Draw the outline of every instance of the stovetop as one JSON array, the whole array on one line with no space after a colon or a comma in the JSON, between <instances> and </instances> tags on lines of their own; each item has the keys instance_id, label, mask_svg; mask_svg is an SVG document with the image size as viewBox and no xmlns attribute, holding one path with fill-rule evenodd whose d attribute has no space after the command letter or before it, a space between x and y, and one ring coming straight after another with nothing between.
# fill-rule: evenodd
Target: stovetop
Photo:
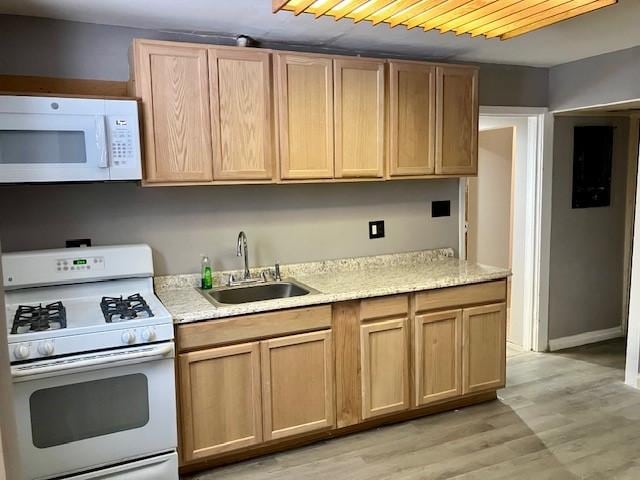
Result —
<instances>
[{"instance_id":1,"label":"stovetop","mask_svg":"<svg viewBox=\"0 0 640 480\"><path fill-rule=\"evenodd\" d=\"M17 334L29 333L54 329L61 329L66 328L66 310L62 302L59 301L45 305L40 304L35 306L29 305L19 305L15 313L10 333Z\"/></svg>"},{"instance_id":2,"label":"stovetop","mask_svg":"<svg viewBox=\"0 0 640 480\"><path fill-rule=\"evenodd\" d=\"M139 318L149 318L153 317L153 313L144 298L138 292L125 298L121 295L120 297L103 297L100 304L106 322L110 323L126 321Z\"/></svg>"},{"instance_id":3,"label":"stovetop","mask_svg":"<svg viewBox=\"0 0 640 480\"><path fill-rule=\"evenodd\" d=\"M153 292L151 279L124 279L78 285L43 287L6 292L6 315L9 322L7 335L12 363L40 360L45 358L80 354L89 352L140 346L145 344L172 340L174 335L172 317Z\"/></svg>"}]
</instances>

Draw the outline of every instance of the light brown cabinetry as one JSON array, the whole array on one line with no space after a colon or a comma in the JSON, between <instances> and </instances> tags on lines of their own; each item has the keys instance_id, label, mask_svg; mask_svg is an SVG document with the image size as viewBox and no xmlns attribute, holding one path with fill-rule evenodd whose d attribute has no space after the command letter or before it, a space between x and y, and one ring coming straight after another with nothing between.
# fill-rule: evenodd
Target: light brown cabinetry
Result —
<instances>
[{"instance_id":1,"label":"light brown cabinetry","mask_svg":"<svg viewBox=\"0 0 640 480\"><path fill-rule=\"evenodd\" d=\"M209 78L212 108L212 125L214 150L213 177L217 180L268 180L273 177L274 157L271 78L271 56L268 51L233 49L216 49L212 48L208 50L209 66Z\"/></svg>"},{"instance_id":2,"label":"light brown cabinetry","mask_svg":"<svg viewBox=\"0 0 640 480\"><path fill-rule=\"evenodd\" d=\"M472 175L477 173L478 123L478 70L474 68L458 66L438 66L437 71L437 80L436 89L437 93L436 160L435 170L436 174L459 175Z\"/></svg>"},{"instance_id":3,"label":"light brown cabinetry","mask_svg":"<svg viewBox=\"0 0 640 480\"><path fill-rule=\"evenodd\" d=\"M281 179L328 179L334 177L334 120L333 97L333 63L331 57L309 55L283 54L275 53L277 87L276 92L278 103L278 118L281 172Z\"/></svg>"},{"instance_id":4,"label":"light brown cabinetry","mask_svg":"<svg viewBox=\"0 0 640 480\"><path fill-rule=\"evenodd\" d=\"M436 67L422 62L407 62L389 61L389 68L389 172L389 176L410 176L435 174L436 105Z\"/></svg>"},{"instance_id":5,"label":"light brown cabinetry","mask_svg":"<svg viewBox=\"0 0 640 480\"><path fill-rule=\"evenodd\" d=\"M463 394L500 388L505 385L506 339L506 307L504 303L467 308L463 312Z\"/></svg>"},{"instance_id":6,"label":"light brown cabinetry","mask_svg":"<svg viewBox=\"0 0 640 480\"><path fill-rule=\"evenodd\" d=\"M364 419L399 411L409 409L409 387L408 360L409 356L408 329L408 318L403 318L394 319L368 323L361 325L361 373L362 395L362 415Z\"/></svg>"},{"instance_id":7,"label":"light brown cabinetry","mask_svg":"<svg viewBox=\"0 0 640 480\"><path fill-rule=\"evenodd\" d=\"M262 379L264 433L265 440L272 440L331 427L335 425L333 361L331 331L316 332L272 339L261 342Z\"/></svg>"},{"instance_id":8,"label":"light brown cabinetry","mask_svg":"<svg viewBox=\"0 0 640 480\"><path fill-rule=\"evenodd\" d=\"M270 312L179 326L177 330L179 403L180 407L180 449L182 463L191 463L245 449L264 442L335 427L335 393L334 360L330 306L314 306L277 312ZM253 338L257 341L242 342L243 338ZM287 335L286 332L308 332ZM220 346L231 342L236 344Z\"/></svg>"},{"instance_id":9,"label":"light brown cabinetry","mask_svg":"<svg viewBox=\"0 0 640 480\"><path fill-rule=\"evenodd\" d=\"M330 182L452 175L472 175L477 174L478 71L476 67L287 52L274 52L270 50L136 39L132 48L132 93L141 99L144 140L144 184L207 184L291 182Z\"/></svg>"},{"instance_id":10,"label":"light brown cabinetry","mask_svg":"<svg viewBox=\"0 0 640 480\"><path fill-rule=\"evenodd\" d=\"M461 373L462 341L462 309L415 316L414 339L414 348L415 356L414 361L416 406L424 405L437 401L457 396L462 394Z\"/></svg>"},{"instance_id":11,"label":"light brown cabinetry","mask_svg":"<svg viewBox=\"0 0 640 480\"><path fill-rule=\"evenodd\" d=\"M210 117L209 79L207 49L173 43L151 42L138 40L134 43L133 54L135 77L135 94L142 99L144 143L144 173L146 181L152 183L177 182L207 182L213 179L212 158L212 143Z\"/></svg>"},{"instance_id":12,"label":"light brown cabinetry","mask_svg":"<svg viewBox=\"0 0 640 480\"><path fill-rule=\"evenodd\" d=\"M334 60L335 114L335 177L383 177L385 138L384 132L385 110L385 88L384 61L373 60L345 59Z\"/></svg>"},{"instance_id":13,"label":"light brown cabinetry","mask_svg":"<svg viewBox=\"0 0 640 480\"><path fill-rule=\"evenodd\" d=\"M177 329L181 462L188 468L227 462L233 458L247 457L287 448L291 445L432 413L492 399L505 382L506 281L499 281L342 302L334 304L275 311L181 325Z\"/></svg>"},{"instance_id":14,"label":"light brown cabinetry","mask_svg":"<svg viewBox=\"0 0 640 480\"><path fill-rule=\"evenodd\" d=\"M187 461L195 460L254 445L262 441L262 422L259 344L256 342L204 350L179 355L182 457Z\"/></svg>"}]
</instances>

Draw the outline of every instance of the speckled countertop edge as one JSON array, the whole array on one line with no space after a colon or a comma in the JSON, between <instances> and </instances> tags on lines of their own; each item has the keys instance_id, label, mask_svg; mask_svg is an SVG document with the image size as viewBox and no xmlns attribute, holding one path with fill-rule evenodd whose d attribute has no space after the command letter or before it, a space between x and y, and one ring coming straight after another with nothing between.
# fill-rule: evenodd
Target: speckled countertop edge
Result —
<instances>
[{"instance_id":1,"label":"speckled countertop edge","mask_svg":"<svg viewBox=\"0 0 640 480\"><path fill-rule=\"evenodd\" d=\"M254 313L396 294L490 281L510 276L510 270L467 262L453 257L453 249L441 249L400 254L334 260L282 266L283 277L293 278L317 291L304 296L217 307L212 304L195 288L199 281L199 274L193 274L159 277L155 279L156 293L173 316L175 323L187 323ZM219 284L228 272L216 275L215 283ZM263 269L252 269L257 273Z\"/></svg>"}]
</instances>

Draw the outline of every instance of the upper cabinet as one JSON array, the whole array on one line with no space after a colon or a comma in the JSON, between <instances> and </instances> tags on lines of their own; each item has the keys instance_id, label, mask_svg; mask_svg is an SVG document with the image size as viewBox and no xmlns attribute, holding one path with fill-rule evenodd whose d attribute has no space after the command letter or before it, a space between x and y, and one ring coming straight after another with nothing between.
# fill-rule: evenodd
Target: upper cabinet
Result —
<instances>
[{"instance_id":1,"label":"upper cabinet","mask_svg":"<svg viewBox=\"0 0 640 480\"><path fill-rule=\"evenodd\" d=\"M435 168L436 102L436 67L418 62L402 62L390 61L389 66L389 176L426 175L434 174Z\"/></svg>"},{"instance_id":2,"label":"upper cabinet","mask_svg":"<svg viewBox=\"0 0 640 480\"><path fill-rule=\"evenodd\" d=\"M384 69L384 60L336 59L334 63L335 109L335 177L383 177L384 155L385 86Z\"/></svg>"},{"instance_id":3,"label":"upper cabinet","mask_svg":"<svg viewBox=\"0 0 640 480\"><path fill-rule=\"evenodd\" d=\"M214 146L213 176L217 180L268 180L273 177L274 165L274 153L271 78L271 56L269 52L243 49L209 49L209 76Z\"/></svg>"},{"instance_id":4,"label":"upper cabinet","mask_svg":"<svg viewBox=\"0 0 640 480\"><path fill-rule=\"evenodd\" d=\"M437 70L437 117L438 123L436 141L436 174L453 175L477 175L478 121L478 70L474 68L455 66L439 66Z\"/></svg>"},{"instance_id":5,"label":"upper cabinet","mask_svg":"<svg viewBox=\"0 0 640 480\"><path fill-rule=\"evenodd\" d=\"M276 67L277 95L279 114L278 118L281 170L281 179L329 179L334 177L334 131L333 108L333 65L330 57L295 54L274 54Z\"/></svg>"},{"instance_id":6,"label":"upper cabinet","mask_svg":"<svg viewBox=\"0 0 640 480\"><path fill-rule=\"evenodd\" d=\"M142 99L144 143L144 174L146 182L207 182L213 179L208 63L206 48L154 42L136 41L133 49L136 95Z\"/></svg>"},{"instance_id":7,"label":"upper cabinet","mask_svg":"<svg viewBox=\"0 0 640 480\"><path fill-rule=\"evenodd\" d=\"M132 92L141 99L144 140L144 184L190 184L325 182L469 175L477 175L478 103L478 69L473 67L415 62L313 54L135 39L132 50Z\"/></svg>"}]
</instances>

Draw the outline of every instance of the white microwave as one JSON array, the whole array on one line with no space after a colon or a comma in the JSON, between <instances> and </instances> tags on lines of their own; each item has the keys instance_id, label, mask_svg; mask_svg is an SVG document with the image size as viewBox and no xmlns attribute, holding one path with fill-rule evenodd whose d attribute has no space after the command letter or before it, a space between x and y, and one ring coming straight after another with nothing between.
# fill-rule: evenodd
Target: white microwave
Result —
<instances>
[{"instance_id":1,"label":"white microwave","mask_svg":"<svg viewBox=\"0 0 640 480\"><path fill-rule=\"evenodd\" d=\"M65 182L122 180L141 180L141 156L137 102L133 100L119 100L18 96L0 96L0 183Z\"/></svg>"}]
</instances>

